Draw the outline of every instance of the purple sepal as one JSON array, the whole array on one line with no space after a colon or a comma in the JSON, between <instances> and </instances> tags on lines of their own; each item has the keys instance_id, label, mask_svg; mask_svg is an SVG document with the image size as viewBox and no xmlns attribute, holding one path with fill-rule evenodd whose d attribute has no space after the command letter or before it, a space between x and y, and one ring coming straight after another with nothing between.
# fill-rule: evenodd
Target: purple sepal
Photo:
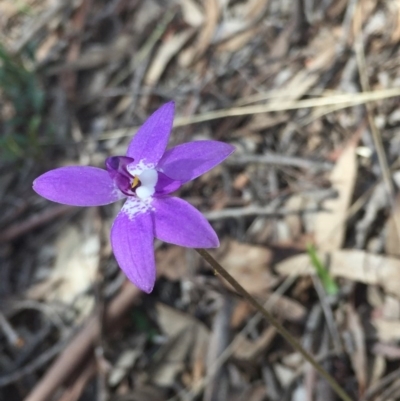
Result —
<instances>
[{"instance_id":1,"label":"purple sepal","mask_svg":"<svg viewBox=\"0 0 400 401\"><path fill-rule=\"evenodd\" d=\"M174 113L174 102L168 102L155 111L144 123L139 129L129 145L126 155L133 158L135 161L132 166L134 168L135 164L143 163L149 165L155 166L161 158L165 151L169 138L173 123Z\"/></svg>"},{"instance_id":2,"label":"purple sepal","mask_svg":"<svg viewBox=\"0 0 400 401\"><path fill-rule=\"evenodd\" d=\"M217 141L195 141L179 145L166 151L158 164L157 168L169 177L173 179L178 180L184 183L194 179L208 171L220 163L236 150L232 145Z\"/></svg>"},{"instance_id":3,"label":"purple sepal","mask_svg":"<svg viewBox=\"0 0 400 401\"><path fill-rule=\"evenodd\" d=\"M154 286L156 275L154 252L153 242L154 238L152 217L150 212L141 213L131 216L123 210L122 210L115 219L111 231L111 242L114 254L119 265L129 280L144 292L150 293Z\"/></svg>"},{"instance_id":4,"label":"purple sepal","mask_svg":"<svg viewBox=\"0 0 400 401\"><path fill-rule=\"evenodd\" d=\"M88 166L68 166L49 171L36 179L33 183L33 189L40 195L49 200L63 204L74 206L97 206L109 204L125 197L114 184L107 171L102 169Z\"/></svg>"},{"instance_id":5,"label":"purple sepal","mask_svg":"<svg viewBox=\"0 0 400 401\"><path fill-rule=\"evenodd\" d=\"M155 198L152 205L154 208L154 236L159 239L166 242L186 247L201 248L214 248L219 246L219 241L215 232L209 223L199 211L187 202L179 198L173 197L167 197L163 198Z\"/></svg>"}]
</instances>

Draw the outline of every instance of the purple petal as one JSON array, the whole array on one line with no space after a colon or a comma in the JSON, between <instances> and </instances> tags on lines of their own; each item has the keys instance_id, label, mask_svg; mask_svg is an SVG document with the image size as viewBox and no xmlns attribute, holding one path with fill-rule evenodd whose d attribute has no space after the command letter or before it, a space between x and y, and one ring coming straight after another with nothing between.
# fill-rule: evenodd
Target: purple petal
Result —
<instances>
[{"instance_id":1,"label":"purple petal","mask_svg":"<svg viewBox=\"0 0 400 401\"><path fill-rule=\"evenodd\" d=\"M181 182L170 178L164 174L160 172L156 172L158 173L158 179L157 183L155 187L156 193L156 195L164 195L173 192L181 187Z\"/></svg>"},{"instance_id":2,"label":"purple petal","mask_svg":"<svg viewBox=\"0 0 400 401\"><path fill-rule=\"evenodd\" d=\"M75 206L97 206L109 204L125 197L115 186L107 171L102 169L88 166L68 166L49 171L36 179L33 184L33 189L40 195L49 200L63 204Z\"/></svg>"},{"instance_id":3,"label":"purple petal","mask_svg":"<svg viewBox=\"0 0 400 401\"><path fill-rule=\"evenodd\" d=\"M202 214L196 209L184 200L174 197L166 197L164 198L157 198L153 200L154 214L154 233L155 237L166 242L187 247L200 248L213 248L219 246L219 240L214 230Z\"/></svg>"},{"instance_id":4,"label":"purple petal","mask_svg":"<svg viewBox=\"0 0 400 401\"><path fill-rule=\"evenodd\" d=\"M173 122L174 114L174 102L170 102L163 105L148 118L140 128L128 146L127 155L135 160L132 167L133 169L135 165L140 163L153 166L154 167L158 162L164 153L167 145Z\"/></svg>"},{"instance_id":5,"label":"purple petal","mask_svg":"<svg viewBox=\"0 0 400 401\"><path fill-rule=\"evenodd\" d=\"M129 198L115 220L111 230L111 243L115 257L119 265L129 280L144 292L149 293L153 290L156 277L156 273L153 243L153 224L152 217L150 212L140 213L133 215L128 212L125 206L133 198Z\"/></svg>"},{"instance_id":6,"label":"purple petal","mask_svg":"<svg viewBox=\"0 0 400 401\"><path fill-rule=\"evenodd\" d=\"M208 171L220 163L234 152L235 148L231 145L217 141L196 141L179 145L165 152L158 165L158 169L173 179L179 180L183 183L190 181Z\"/></svg>"}]
</instances>

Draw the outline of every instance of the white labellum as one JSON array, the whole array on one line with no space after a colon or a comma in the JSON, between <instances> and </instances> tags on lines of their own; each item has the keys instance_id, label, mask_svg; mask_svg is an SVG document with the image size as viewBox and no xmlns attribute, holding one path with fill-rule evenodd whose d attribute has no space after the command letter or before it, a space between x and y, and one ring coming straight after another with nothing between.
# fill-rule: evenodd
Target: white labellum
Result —
<instances>
[{"instance_id":1,"label":"white labellum","mask_svg":"<svg viewBox=\"0 0 400 401\"><path fill-rule=\"evenodd\" d=\"M138 198L143 200L148 198L154 194L155 192L155 187L157 183L158 179L158 174L156 170L154 169L150 169L143 171L138 177L141 183L140 187L136 189L136 194Z\"/></svg>"}]
</instances>

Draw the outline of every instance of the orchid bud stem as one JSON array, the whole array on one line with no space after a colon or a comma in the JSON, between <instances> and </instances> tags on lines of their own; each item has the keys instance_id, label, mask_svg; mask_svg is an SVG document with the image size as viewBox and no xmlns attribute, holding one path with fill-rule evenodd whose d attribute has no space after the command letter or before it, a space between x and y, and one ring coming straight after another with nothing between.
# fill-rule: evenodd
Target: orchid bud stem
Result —
<instances>
[{"instance_id":1,"label":"orchid bud stem","mask_svg":"<svg viewBox=\"0 0 400 401\"><path fill-rule=\"evenodd\" d=\"M350 397L342 388L338 383L314 358L309 352L304 349L301 345L278 321L273 315L269 312L244 289L205 249L195 249L205 261L209 263L217 274L221 276L241 295L259 312L263 315L266 319L295 350L300 353L329 384L338 396L344 401L353 401Z\"/></svg>"}]
</instances>

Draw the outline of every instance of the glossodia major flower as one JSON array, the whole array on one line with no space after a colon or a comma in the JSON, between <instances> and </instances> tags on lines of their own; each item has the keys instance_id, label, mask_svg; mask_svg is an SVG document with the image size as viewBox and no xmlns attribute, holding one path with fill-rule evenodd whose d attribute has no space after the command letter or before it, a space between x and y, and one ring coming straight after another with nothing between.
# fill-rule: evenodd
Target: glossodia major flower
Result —
<instances>
[{"instance_id":1,"label":"glossodia major flower","mask_svg":"<svg viewBox=\"0 0 400 401\"><path fill-rule=\"evenodd\" d=\"M68 166L49 171L36 179L33 184L33 189L40 195L52 201L73 206L96 206L105 205L126 198L124 205L114 221L111 231L111 244L118 264L130 281L148 294L152 291L156 277L155 262L153 244L154 238L170 243L186 247L201 248L213 248L219 246L219 240L215 232L203 215L186 201L168 195L185 183L196 178L220 163L234 151L234 147L221 142L205 140L186 143L166 150L174 115L174 103L170 101L154 112L140 128L130 143L125 156L110 157L105 160L106 170L87 166Z\"/></svg>"}]
</instances>

